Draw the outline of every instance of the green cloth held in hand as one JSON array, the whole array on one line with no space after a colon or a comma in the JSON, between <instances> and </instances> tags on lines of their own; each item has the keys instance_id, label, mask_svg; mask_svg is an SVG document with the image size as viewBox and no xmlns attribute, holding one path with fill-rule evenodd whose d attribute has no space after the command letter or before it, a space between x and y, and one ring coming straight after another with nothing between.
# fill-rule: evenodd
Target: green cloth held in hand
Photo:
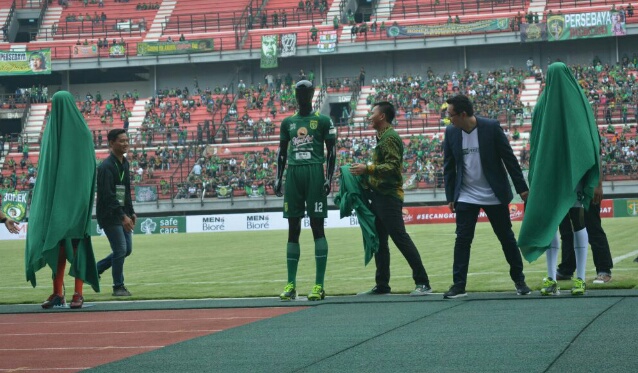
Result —
<instances>
[{"instance_id":1,"label":"green cloth held in hand","mask_svg":"<svg viewBox=\"0 0 638 373\"><path fill-rule=\"evenodd\" d=\"M26 278L35 288L36 284L35 272L47 265L52 269L54 278L57 268L60 241L64 242L67 258L71 264L70 274L91 285L96 292L100 291L97 269L90 237L90 230L95 188L96 168L95 151L91 133L77 107L73 96L65 91L61 91L52 96L52 106L48 122L43 135L39 164L39 172L31 203L25 253ZM77 251L75 255L72 246L72 239L79 240Z\"/></svg>"},{"instance_id":2,"label":"green cloth held in hand","mask_svg":"<svg viewBox=\"0 0 638 373\"><path fill-rule=\"evenodd\" d=\"M335 205L339 206L340 210L340 218L351 216L354 209L358 222L362 231L364 246L364 262L366 266L378 251L379 245L379 240L375 225L375 215L369 208L367 199L365 196L365 192L360 182L361 176L355 176L350 173L349 166L340 166L341 176L340 189L334 198Z\"/></svg>"},{"instance_id":3,"label":"green cloth held in hand","mask_svg":"<svg viewBox=\"0 0 638 373\"><path fill-rule=\"evenodd\" d=\"M528 177L530 189L518 242L520 248L525 259L532 262L542 255L549 246L562 220L578 199L577 190L581 183L583 195L582 204L588 208L600 179L600 167L599 163L600 143L598 131L591 107L580 86L565 64L561 63L553 63L548 69L545 88L539 98L533 113L530 141L530 165Z\"/></svg>"}]
</instances>

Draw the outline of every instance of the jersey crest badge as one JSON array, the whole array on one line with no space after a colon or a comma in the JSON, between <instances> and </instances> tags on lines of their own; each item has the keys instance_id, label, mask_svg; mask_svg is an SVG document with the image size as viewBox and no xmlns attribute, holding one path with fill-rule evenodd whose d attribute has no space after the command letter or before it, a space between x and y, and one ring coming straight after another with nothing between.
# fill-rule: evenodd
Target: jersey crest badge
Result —
<instances>
[{"instance_id":1,"label":"jersey crest badge","mask_svg":"<svg viewBox=\"0 0 638 373\"><path fill-rule=\"evenodd\" d=\"M316 120L311 120L310 123L310 128L314 130L317 129L318 125L318 121Z\"/></svg>"}]
</instances>

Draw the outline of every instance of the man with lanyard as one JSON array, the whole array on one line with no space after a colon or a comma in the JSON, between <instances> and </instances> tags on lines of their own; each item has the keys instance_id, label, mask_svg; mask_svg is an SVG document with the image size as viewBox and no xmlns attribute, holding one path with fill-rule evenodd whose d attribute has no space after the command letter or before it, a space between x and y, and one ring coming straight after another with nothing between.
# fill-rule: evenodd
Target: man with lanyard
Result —
<instances>
[{"instance_id":1,"label":"man with lanyard","mask_svg":"<svg viewBox=\"0 0 638 373\"><path fill-rule=\"evenodd\" d=\"M277 159L277 175L274 189L277 196L284 196L284 218L288 218L289 226L287 249L288 282L280 296L281 300L296 299L296 275L300 253L299 237L301 230L301 221L306 211L309 218L315 244L316 276L315 286L308 296L308 300L314 301L325 299L324 279L327 262L328 246L324 233L324 219L328 216L327 197L331 190L331 183L335 168L336 154L336 130L331 119L312 110L312 100L315 88L309 80L300 80L294 88L299 111L281 121L280 142ZM288 161L285 194L282 192L283 176ZM328 154L324 157L324 142ZM325 177L323 163L327 164Z\"/></svg>"},{"instance_id":2,"label":"man with lanyard","mask_svg":"<svg viewBox=\"0 0 638 373\"><path fill-rule=\"evenodd\" d=\"M97 200L96 213L98 223L105 233L109 241L112 251L108 256L97 263L97 271L101 274L109 268L112 268L113 285L113 296L130 296L131 294L124 285L123 267L125 259L132 253L132 233L137 219L132 204L130 182L129 163L123 155L128 151L129 139L124 129L113 129L108 134L108 142L111 149L111 153L98 168L97 183Z\"/></svg>"}]
</instances>

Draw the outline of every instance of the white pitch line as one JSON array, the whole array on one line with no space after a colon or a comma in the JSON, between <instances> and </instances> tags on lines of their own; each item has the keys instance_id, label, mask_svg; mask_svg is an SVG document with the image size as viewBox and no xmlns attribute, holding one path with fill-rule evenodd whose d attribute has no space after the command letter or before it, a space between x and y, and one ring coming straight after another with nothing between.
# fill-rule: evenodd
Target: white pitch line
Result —
<instances>
[{"instance_id":1,"label":"white pitch line","mask_svg":"<svg viewBox=\"0 0 638 373\"><path fill-rule=\"evenodd\" d=\"M219 332L223 329L213 329L211 330L173 330L151 331L136 331L114 332L91 332L90 335L99 335L122 334L137 334L160 333L183 333L206 332ZM6 334L0 333L0 337L5 336L41 336L48 333L19 333L11 334L13 333ZM86 335L86 333L64 333L56 332L55 335Z\"/></svg>"},{"instance_id":2,"label":"white pitch line","mask_svg":"<svg viewBox=\"0 0 638 373\"><path fill-rule=\"evenodd\" d=\"M638 254L638 250L634 250L636 251L630 252L628 253L615 258L613 258L613 264L616 264L621 261L634 256Z\"/></svg>"}]
</instances>

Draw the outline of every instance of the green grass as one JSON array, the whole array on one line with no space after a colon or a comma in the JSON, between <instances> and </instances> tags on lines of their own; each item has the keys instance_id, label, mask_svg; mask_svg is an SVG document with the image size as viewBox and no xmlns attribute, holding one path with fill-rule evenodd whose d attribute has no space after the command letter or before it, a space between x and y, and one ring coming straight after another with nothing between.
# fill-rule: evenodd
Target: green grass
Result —
<instances>
[{"instance_id":1,"label":"green grass","mask_svg":"<svg viewBox=\"0 0 638 373\"><path fill-rule=\"evenodd\" d=\"M133 255L126 260L125 268L126 284L135 297L128 299L209 298L274 296L281 292L286 282L285 246L287 237L285 230L264 232L232 232L222 233L134 236ZM329 246L329 255L325 286L328 295L353 294L374 286L374 260L366 268L363 263L362 237L358 228L326 230ZM38 286L33 288L25 281L24 266L24 241L2 241L0 245L0 304L41 303L51 292L50 269L44 268L38 272ZM471 292L500 291L513 291L513 285L508 274L508 268L499 244L488 223L480 223L477 228L472 250L467 290ZM445 292L452 282L451 274L455 228L453 224L435 225L410 225L407 229L419 250L435 292ZM636 218L617 218L603 220L614 258L637 251L638 247L635 237ZM633 263L636 253L617 263L614 268L612 282L606 285L591 285L595 273L590 251L587 278L589 288L634 288L638 286L638 263ZM307 295L314 283L314 248L311 231L303 230L301 238L301 255L298 273L298 292ZM414 287L409 266L398 250L391 244L391 285L394 292L408 292ZM532 288L538 289L546 272L545 257L524 267L528 283ZM85 285L85 298L89 301L113 300L110 294L110 270L103 275L102 293L97 294ZM93 241L96 256L99 260L110 252L106 237L96 237ZM65 278L68 294L72 292L72 277ZM514 223L514 229L517 233L521 223ZM571 283L565 282L562 288L571 288Z\"/></svg>"}]
</instances>

